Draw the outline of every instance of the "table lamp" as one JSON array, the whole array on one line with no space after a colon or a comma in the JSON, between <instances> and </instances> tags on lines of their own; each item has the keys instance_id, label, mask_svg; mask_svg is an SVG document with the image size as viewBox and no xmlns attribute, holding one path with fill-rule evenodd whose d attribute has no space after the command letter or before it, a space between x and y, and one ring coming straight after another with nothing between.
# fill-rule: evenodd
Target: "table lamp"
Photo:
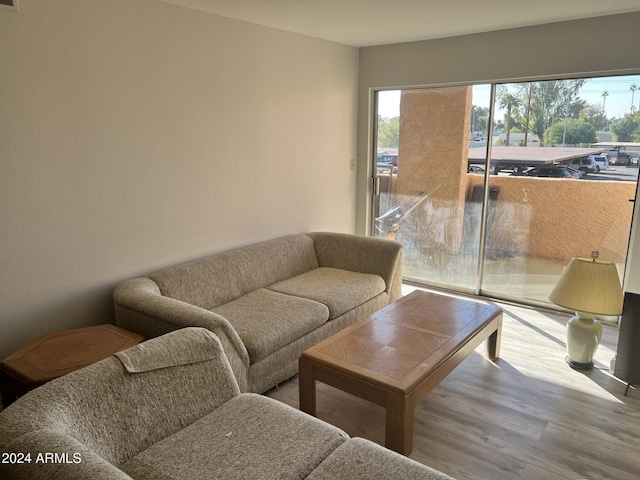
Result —
<instances>
[{"instance_id":1,"label":"table lamp","mask_svg":"<svg viewBox=\"0 0 640 480\"><path fill-rule=\"evenodd\" d=\"M594 250L590 258L574 257L567 266L549 297L550 301L555 304L576 311L576 316L572 317L567 324L566 338L567 354L566 361L572 368L581 369L591 369L593 365L593 358L599 345L602 333L602 327L596 318L599 315L615 316L622 314L623 298L621 286L616 267L613 262L598 259L599 253Z\"/></svg>"}]
</instances>

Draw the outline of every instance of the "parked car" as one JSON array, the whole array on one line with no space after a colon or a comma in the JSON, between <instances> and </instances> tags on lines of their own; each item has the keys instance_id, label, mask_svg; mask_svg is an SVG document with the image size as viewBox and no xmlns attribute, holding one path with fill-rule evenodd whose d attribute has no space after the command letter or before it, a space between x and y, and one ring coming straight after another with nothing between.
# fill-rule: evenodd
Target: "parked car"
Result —
<instances>
[{"instance_id":1,"label":"parked car","mask_svg":"<svg viewBox=\"0 0 640 480\"><path fill-rule=\"evenodd\" d=\"M624 150L622 151L618 148L609 148L605 153L609 156L611 164L622 165L628 165L632 164L630 154Z\"/></svg>"},{"instance_id":2,"label":"parked car","mask_svg":"<svg viewBox=\"0 0 640 480\"><path fill-rule=\"evenodd\" d=\"M393 174L397 173L398 158L398 154L394 154L384 151L377 153L377 165L379 170L382 168L388 174L391 169Z\"/></svg>"},{"instance_id":3,"label":"parked car","mask_svg":"<svg viewBox=\"0 0 640 480\"><path fill-rule=\"evenodd\" d=\"M592 155L587 157L575 158L569 164L570 166L579 170L583 172L583 176L584 176L590 173L598 173L600 169Z\"/></svg>"},{"instance_id":4,"label":"parked car","mask_svg":"<svg viewBox=\"0 0 640 480\"><path fill-rule=\"evenodd\" d=\"M574 168L563 165L553 165L549 166L535 167L520 173L515 172L510 175L519 176L544 177L553 178L557 178L578 179L582 177L582 172Z\"/></svg>"},{"instance_id":5,"label":"parked car","mask_svg":"<svg viewBox=\"0 0 640 480\"><path fill-rule=\"evenodd\" d=\"M609 159L607 155L590 155L589 157L593 159L599 168L599 171L608 169L610 165Z\"/></svg>"},{"instance_id":6,"label":"parked car","mask_svg":"<svg viewBox=\"0 0 640 480\"><path fill-rule=\"evenodd\" d=\"M468 173L472 173L483 174L485 173L485 169L483 166L475 165L469 165L468 169Z\"/></svg>"},{"instance_id":7,"label":"parked car","mask_svg":"<svg viewBox=\"0 0 640 480\"><path fill-rule=\"evenodd\" d=\"M620 152L617 157L615 163L617 165L630 165L631 163L631 159L629 155L624 153Z\"/></svg>"},{"instance_id":8,"label":"parked car","mask_svg":"<svg viewBox=\"0 0 640 480\"><path fill-rule=\"evenodd\" d=\"M394 154L384 151L377 153L377 163L382 164L392 164L397 167L398 154Z\"/></svg>"}]
</instances>

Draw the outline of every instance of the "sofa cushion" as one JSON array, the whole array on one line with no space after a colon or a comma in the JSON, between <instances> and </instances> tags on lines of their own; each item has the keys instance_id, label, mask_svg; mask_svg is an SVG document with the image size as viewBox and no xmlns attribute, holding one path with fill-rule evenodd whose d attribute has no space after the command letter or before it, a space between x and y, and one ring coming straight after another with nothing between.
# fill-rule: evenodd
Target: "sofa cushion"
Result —
<instances>
[{"instance_id":1,"label":"sofa cushion","mask_svg":"<svg viewBox=\"0 0 640 480\"><path fill-rule=\"evenodd\" d=\"M314 300L327 306L329 310L329 319L333 319L358 306L385 291L386 286L384 281L380 276L327 267L321 267L269 286L268 289L273 291Z\"/></svg>"},{"instance_id":2,"label":"sofa cushion","mask_svg":"<svg viewBox=\"0 0 640 480\"><path fill-rule=\"evenodd\" d=\"M369 479L404 480L418 479L423 480L454 480L452 477L378 445L362 438L353 438L344 443L333 452L329 456L321 465L308 476L308 480L348 480Z\"/></svg>"},{"instance_id":3,"label":"sofa cushion","mask_svg":"<svg viewBox=\"0 0 640 480\"><path fill-rule=\"evenodd\" d=\"M259 361L277 350L310 332L327 321L329 317L329 310L325 305L312 300L288 295L264 289L259 289L230 302L211 310L227 319L239 335L248 351L252 363Z\"/></svg>"},{"instance_id":4,"label":"sofa cushion","mask_svg":"<svg viewBox=\"0 0 640 480\"><path fill-rule=\"evenodd\" d=\"M159 271L149 276L157 285L162 295L207 309L215 308L252 291L319 267L311 238L306 235L289 235L205 258Z\"/></svg>"},{"instance_id":5,"label":"sofa cushion","mask_svg":"<svg viewBox=\"0 0 640 480\"><path fill-rule=\"evenodd\" d=\"M270 398L252 394L243 394L229 401L205 417L144 451L122 466L122 470L137 480L249 479L255 478L299 479L307 476L334 450L348 438L343 431Z\"/></svg>"}]
</instances>

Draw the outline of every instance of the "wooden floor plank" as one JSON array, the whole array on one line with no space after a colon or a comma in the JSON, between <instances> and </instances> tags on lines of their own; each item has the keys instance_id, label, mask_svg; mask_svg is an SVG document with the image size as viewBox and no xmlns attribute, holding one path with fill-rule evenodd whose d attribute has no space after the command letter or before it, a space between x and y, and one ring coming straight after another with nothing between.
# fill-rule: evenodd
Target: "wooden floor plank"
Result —
<instances>
[{"instance_id":1,"label":"wooden floor plank","mask_svg":"<svg viewBox=\"0 0 640 480\"><path fill-rule=\"evenodd\" d=\"M416 407L414 450L410 457L460 479L548 480L603 479L640 479L640 392L634 388L624 397L625 385L608 371L610 361L616 350L618 331L617 327L605 326L602 342L595 359L596 368L590 371L574 371L565 362L565 326L568 316L509 305L501 305L504 309L501 357L495 364L486 360L483 345L467 358ZM343 429L350 435L367 438L379 444L384 444L384 409L326 385L318 384L317 393L317 416ZM297 376L271 390L266 395L298 408Z\"/></svg>"}]
</instances>

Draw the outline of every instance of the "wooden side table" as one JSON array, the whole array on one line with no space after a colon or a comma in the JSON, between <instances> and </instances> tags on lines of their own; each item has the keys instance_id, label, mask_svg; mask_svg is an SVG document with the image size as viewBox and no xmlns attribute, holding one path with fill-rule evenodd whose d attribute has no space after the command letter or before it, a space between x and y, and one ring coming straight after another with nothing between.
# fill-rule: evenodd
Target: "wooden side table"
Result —
<instances>
[{"instance_id":1,"label":"wooden side table","mask_svg":"<svg viewBox=\"0 0 640 480\"><path fill-rule=\"evenodd\" d=\"M8 406L19 396L51 380L101 360L117 352L138 344L144 340L142 336L110 324L99 325L51 333L43 335L8 357L0 365L0 391L4 409Z\"/></svg>"}]
</instances>

